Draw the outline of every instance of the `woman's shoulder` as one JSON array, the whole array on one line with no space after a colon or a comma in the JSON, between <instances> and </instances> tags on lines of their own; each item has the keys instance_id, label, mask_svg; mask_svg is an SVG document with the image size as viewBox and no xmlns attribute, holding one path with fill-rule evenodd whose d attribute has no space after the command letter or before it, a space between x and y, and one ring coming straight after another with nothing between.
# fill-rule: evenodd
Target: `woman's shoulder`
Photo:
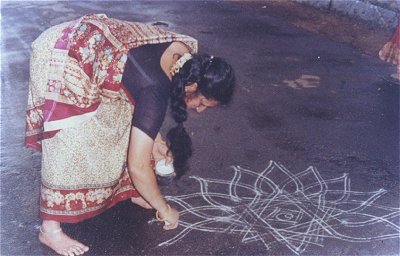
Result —
<instances>
[{"instance_id":1,"label":"woman's shoulder","mask_svg":"<svg viewBox=\"0 0 400 256\"><path fill-rule=\"evenodd\" d=\"M190 50L188 46L184 43L179 41L175 41L174 43L173 41L169 47L172 52L177 53L181 55L185 53L190 52Z\"/></svg>"}]
</instances>

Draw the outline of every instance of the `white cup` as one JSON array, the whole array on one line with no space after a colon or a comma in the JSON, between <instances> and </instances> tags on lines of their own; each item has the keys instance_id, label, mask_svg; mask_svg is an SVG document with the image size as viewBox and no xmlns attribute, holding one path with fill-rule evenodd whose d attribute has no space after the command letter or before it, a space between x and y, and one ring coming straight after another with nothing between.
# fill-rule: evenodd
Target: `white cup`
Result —
<instances>
[{"instance_id":1,"label":"white cup","mask_svg":"<svg viewBox=\"0 0 400 256\"><path fill-rule=\"evenodd\" d=\"M157 162L155 167L156 173L157 175L162 176L170 176L174 175L174 169L172 160L169 164L166 164L166 159L162 159Z\"/></svg>"}]
</instances>

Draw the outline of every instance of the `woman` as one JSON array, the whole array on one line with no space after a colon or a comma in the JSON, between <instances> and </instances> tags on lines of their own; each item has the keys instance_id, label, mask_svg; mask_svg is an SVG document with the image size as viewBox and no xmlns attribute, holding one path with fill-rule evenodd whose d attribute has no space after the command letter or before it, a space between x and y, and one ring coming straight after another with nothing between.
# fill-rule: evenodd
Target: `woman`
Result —
<instances>
[{"instance_id":1,"label":"woman","mask_svg":"<svg viewBox=\"0 0 400 256\"><path fill-rule=\"evenodd\" d=\"M165 222L164 229L175 229L178 225L179 213L165 202L157 184L152 162L165 158L173 162L177 177L181 176L187 168L187 161L191 154L191 141L183 126L183 122L187 119L187 108L200 112L218 105L228 103L233 93L234 75L232 68L220 58L197 54L197 41L190 37L163 30L149 25L118 20L101 15L87 15L77 20L52 27L40 35L33 44L27 116L26 145L42 151L42 178L40 212L43 221L39 236L40 241L62 255L80 255L87 251L88 247L66 235L60 227L60 223L75 223L99 214L119 202L128 198L142 207L155 209L157 219ZM172 116L178 124L167 133L167 144L163 140L159 132L166 113L168 101L170 101Z\"/></svg>"}]
</instances>

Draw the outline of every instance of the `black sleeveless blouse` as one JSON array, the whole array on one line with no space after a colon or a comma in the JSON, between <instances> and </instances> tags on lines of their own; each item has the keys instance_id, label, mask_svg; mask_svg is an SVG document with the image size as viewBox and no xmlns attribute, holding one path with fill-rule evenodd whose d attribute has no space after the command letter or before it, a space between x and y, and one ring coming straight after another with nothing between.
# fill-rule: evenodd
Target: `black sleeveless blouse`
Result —
<instances>
[{"instance_id":1,"label":"black sleeveless blouse","mask_svg":"<svg viewBox=\"0 0 400 256\"><path fill-rule=\"evenodd\" d=\"M131 95L135 102L135 108L132 121L132 125L142 131L154 140L161 127L166 114L170 92L170 86L171 82L160 66L160 60L162 55L166 49L171 43L164 43L160 44L151 44L132 49L129 51L127 63L123 73L122 82Z\"/></svg>"}]
</instances>

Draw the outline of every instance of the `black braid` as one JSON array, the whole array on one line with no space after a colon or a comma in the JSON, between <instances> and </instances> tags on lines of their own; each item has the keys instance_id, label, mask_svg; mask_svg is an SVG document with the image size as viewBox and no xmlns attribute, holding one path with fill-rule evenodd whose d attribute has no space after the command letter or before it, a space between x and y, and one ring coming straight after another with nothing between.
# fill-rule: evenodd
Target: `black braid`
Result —
<instances>
[{"instance_id":1,"label":"black braid","mask_svg":"<svg viewBox=\"0 0 400 256\"><path fill-rule=\"evenodd\" d=\"M172 85L170 97L172 116L177 123L176 127L172 128L167 134L169 150L172 154L174 158L174 167L178 179L188 170L188 161L192 154L192 143L190 137L183 126L183 122L187 120L187 115L185 97L185 86L197 82L199 91L205 96L219 101L224 104L228 102L232 95L234 83L234 76L232 68L223 60L219 58L213 58L208 55L201 55L195 54L192 59L187 61L179 71L179 72L172 77Z\"/></svg>"}]
</instances>

